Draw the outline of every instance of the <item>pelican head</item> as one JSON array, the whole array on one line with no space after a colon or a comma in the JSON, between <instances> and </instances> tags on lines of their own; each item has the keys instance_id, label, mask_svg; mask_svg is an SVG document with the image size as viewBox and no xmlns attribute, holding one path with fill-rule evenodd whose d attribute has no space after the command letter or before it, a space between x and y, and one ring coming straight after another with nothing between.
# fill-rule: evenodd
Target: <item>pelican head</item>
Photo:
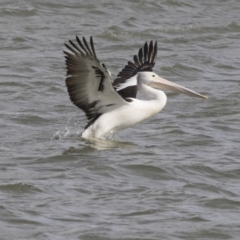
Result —
<instances>
[{"instance_id":1,"label":"pelican head","mask_svg":"<svg viewBox=\"0 0 240 240\"><path fill-rule=\"evenodd\" d=\"M194 91L177 84L160 77L156 73L152 72L139 72L138 75L137 80L138 78L138 84L143 84L151 87L157 89L165 91L171 91L184 94L193 97L195 97L207 99L209 97L200 94Z\"/></svg>"}]
</instances>

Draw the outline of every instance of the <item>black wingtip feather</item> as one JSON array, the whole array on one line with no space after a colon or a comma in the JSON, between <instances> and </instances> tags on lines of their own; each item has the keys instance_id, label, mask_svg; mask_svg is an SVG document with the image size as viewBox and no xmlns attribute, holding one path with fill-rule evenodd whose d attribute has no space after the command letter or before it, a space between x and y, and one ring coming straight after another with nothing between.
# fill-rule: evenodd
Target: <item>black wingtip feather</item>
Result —
<instances>
[{"instance_id":1,"label":"black wingtip feather","mask_svg":"<svg viewBox=\"0 0 240 240\"><path fill-rule=\"evenodd\" d=\"M117 76L118 77L114 80L113 84L116 88L119 84L123 83L136 74L141 71L152 71L152 69L155 64L155 62L157 54L157 40L154 45L152 40L150 43L146 42L143 47L139 49L138 54L133 57L134 62L128 61L128 63Z\"/></svg>"},{"instance_id":2,"label":"black wingtip feather","mask_svg":"<svg viewBox=\"0 0 240 240\"><path fill-rule=\"evenodd\" d=\"M81 41L77 35L76 38L76 39L81 48L82 48L87 55L89 55L89 53L82 42Z\"/></svg>"},{"instance_id":3,"label":"black wingtip feather","mask_svg":"<svg viewBox=\"0 0 240 240\"><path fill-rule=\"evenodd\" d=\"M148 45L147 41L144 45L144 61L147 62L148 60Z\"/></svg>"},{"instance_id":4,"label":"black wingtip feather","mask_svg":"<svg viewBox=\"0 0 240 240\"><path fill-rule=\"evenodd\" d=\"M152 63L156 63L155 62L157 55L157 42L156 40L154 47L152 61Z\"/></svg>"},{"instance_id":5,"label":"black wingtip feather","mask_svg":"<svg viewBox=\"0 0 240 240\"><path fill-rule=\"evenodd\" d=\"M90 43L92 50L93 53L95 58L97 59L97 58L94 45L93 38L91 35L90 39Z\"/></svg>"},{"instance_id":6,"label":"black wingtip feather","mask_svg":"<svg viewBox=\"0 0 240 240\"><path fill-rule=\"evenodd\" d=\"M69 45L65 43L65 45L70 51L76 55L78 54L78 52L70 46Z\"/></svg>"},{"instance_id":7,"label":"black wingtip feather","mask_svg":"<svg viewBox=\"0 0 240 240\"><path fill-rule=\"evenodd\" d=\"M133 59L136 65L139 67L140 65L137 55L134 55Z\"/></svg>"},{"instance_id":8,"label":"black wingtip feather","mask_svg":"<svg viewBox=\"0 0 240 240\"><path fill-rule=\"evenodd\" d=\"M89 55L93 55L93 54L90 48L89 47L89 46L85 38L83 36L82 40L83 38L83 42L87 50Z\"/></svg>"},{"instance_id":9,"label":"black wingtip feather","mask_svg":"<svg viewBox=\"0 0 240 240\"><path fill-rule=\"evenodd\" d=\"M83 51L74 43L70 40L69 39L70 44L82 55L84 55Z\"/></svg>"},{"instance_id":10,"label":"black wingtip feather","mask_svg":"<svg viewBox=\"0 0 240 240\"><path fill-rule=\"evenodd\" d=\"M139 62L141 65L144 64L143 57L143 52L142 48L139 49L138 58L139 58Z\"/></svg>"},{"instance_id":11,"label":"black wingtip feather","mask_svg":"<svg viewBox=\"0 0 240 240\"><path fill-rule=\"evenodd\" d=\"M153 47L153 41L150 41L149 48L148 62L151 63L152 63Z\"/></svg>"}]
</instances>

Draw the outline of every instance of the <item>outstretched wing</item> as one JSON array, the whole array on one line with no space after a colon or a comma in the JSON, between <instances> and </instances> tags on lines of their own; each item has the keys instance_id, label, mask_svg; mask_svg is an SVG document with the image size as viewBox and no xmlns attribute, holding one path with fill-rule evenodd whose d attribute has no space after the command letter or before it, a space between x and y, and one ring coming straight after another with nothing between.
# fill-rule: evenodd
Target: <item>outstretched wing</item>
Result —
<instances>
[{"instance_id":1,"label":"outstretched wing","mask_svg":"<svg viewBox=\"0 0 240 240\"><path fill-rule=\"evenodd\" d=\"M129 97L132 98L136 98L137 92L137 80L136 75L138 72L145 71L152 71L153 67L154 67L157 54L157 40L154 45L152 40L148 45L147 41L144 45L144 47L139 49L138 55L134 55L133 59L134 63L129 61L128 63L117 76L117 78L113 81L113 85L115 89L124 99Z\"/></svg>"},{"instance_id":2,"label":"outstretched wing","mask_svg":"<svg viewBox=\"0 0 240 240\"><path fill-rule=\"evenodd\" d=\"M97 58L92 37L90 39L90 47L89 45L84 37L83 37L82 41L76 36L77 44L69 40L70 45L66 44L65 45L70 51L71 53L64 51L66 60L67 73L66 84L71 101L77 106L84 111L88 119L91 119L103 113L110 111L128 103L114 90L111 82L111 78L109 72L104 64L101 64Z\"/></svg>"}]
</instances>

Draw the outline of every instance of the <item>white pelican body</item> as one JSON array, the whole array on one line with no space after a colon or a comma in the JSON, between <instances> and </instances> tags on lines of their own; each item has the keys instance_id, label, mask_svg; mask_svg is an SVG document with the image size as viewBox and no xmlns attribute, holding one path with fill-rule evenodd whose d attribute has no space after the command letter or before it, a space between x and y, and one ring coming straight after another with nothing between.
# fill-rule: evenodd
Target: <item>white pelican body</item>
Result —
<instances>
[{"instance_id":1,"label":"white pelican body","mask_svg":"<svg viewBox=\"0 0 240 240\"><path fill-rule=\"evenodd\" d=\"M159 95L157 99L142 101L144 100L135 99L127 105L106 113L102 115L89 127L82 133L82 137L89 139L98 138L106 138L109 133L115 133L119 131L133 126L153 116L162 110L166 104L167 98L164 92L159 91Z\"/></svg>"},{"instance_id":2,"label":"white pelican body","mask_svg":"<svg viewBox=\"0 0 240 240\"><path fill-rule=\"evenodd\" d=\"M157 44L153 45L152 40L149 45L145 43L144 48L139 50L138 56L134 55L134 63L129 62L112 83L110 73L105 66L99 62L96 55L92 38L90 38L90 48L84 37L82 43L77 36L78 47L70 40L72 47L66 44L67 48L73 53L63 52L66 54L67 72L70 77L66 78L66 83L70 97L73 103L84 111L89 120L81 136L87 139L105 139L108 135L132 126L149 118L161 111L167 103L167 95L161 90L169 90L200 98L207 98L207 97L174 83L160 77L152 71L155 61L157 50ZM136 99L137 89L149 96L151 100L142 100Z\"/></svg>"}]
</instances>

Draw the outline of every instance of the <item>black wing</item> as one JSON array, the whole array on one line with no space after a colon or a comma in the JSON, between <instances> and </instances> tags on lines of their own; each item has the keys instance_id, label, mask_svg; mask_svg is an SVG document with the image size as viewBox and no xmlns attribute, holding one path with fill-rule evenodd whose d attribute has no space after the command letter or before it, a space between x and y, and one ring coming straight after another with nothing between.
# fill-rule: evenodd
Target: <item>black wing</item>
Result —
<instances>
[{"instance_id":1,"label":"black wing","mask_svg":"<svg viewBox=\"0 0 240 240\"><path fill-rule=\"evenodd\" d=\"M126 98L136 98L137 92L137 83L136 79L132 78L139 72L144 71L152 71L153 67L154 67L157 54L157 40L153 45L153 41L150 41L150 45L146 42L144 45L144 47L139 49L138 55L134 55L133 59L134 63L129 61L128 63L117 76L117 77L113 82L113 86L120 96L121 96L125 99Z\"/></svg>"},{"instance_id":2,"label":"black wing","mask_svg":"<svg viewBox=\"0 0 240 240\"><path fill-rule=\"evenodd\" d=\"M64 45L71 51L69 52L64 51L66 60L67 73L66 84L71 101L77 106L84 111L88 119L91 119L101 114L118 108L124 105L129 104L120 96L119 96L113 88L110 75L105 65L100 63L97 57L95 52L94 45L92 37L90 39L90 47L84 37L82 41L76 36L77 43L76 44L70 40L69 41L70 45L66 44Z\"/></svg>"}]
</instances>

